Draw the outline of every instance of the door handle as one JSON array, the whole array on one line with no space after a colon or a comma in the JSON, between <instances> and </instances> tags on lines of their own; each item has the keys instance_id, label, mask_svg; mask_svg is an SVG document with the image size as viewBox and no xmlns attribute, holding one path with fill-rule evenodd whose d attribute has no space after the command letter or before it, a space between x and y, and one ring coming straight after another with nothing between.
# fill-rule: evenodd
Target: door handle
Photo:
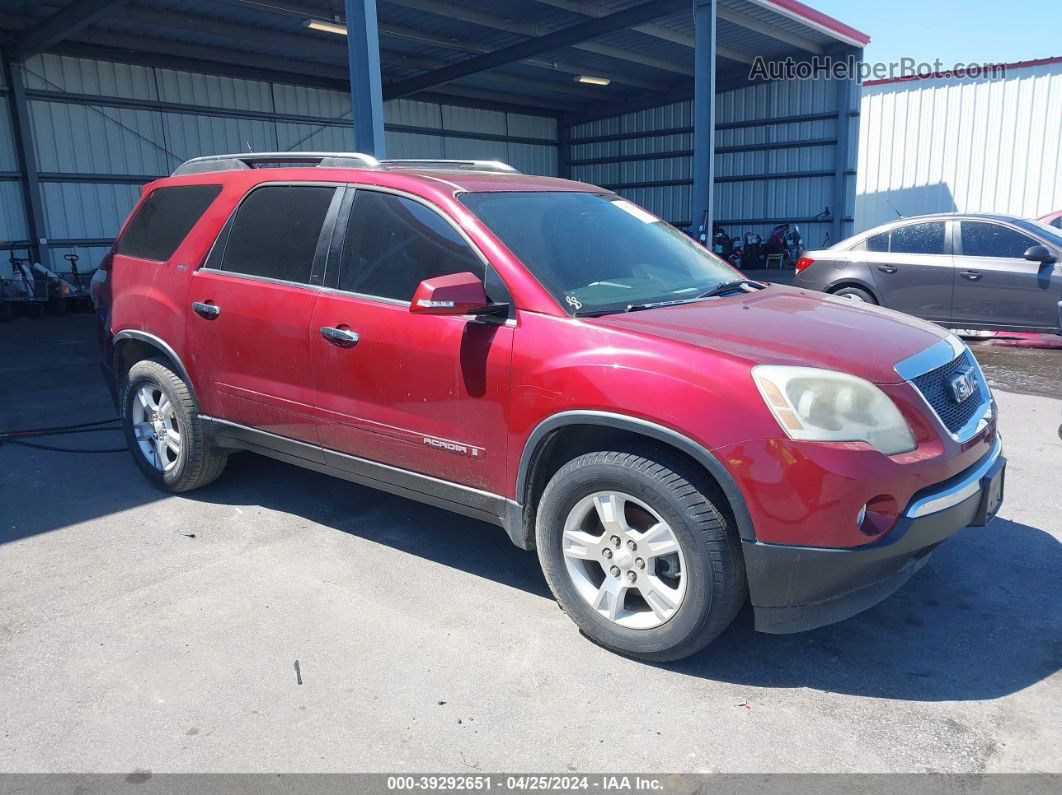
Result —
<instances>
[{"instance_id":1,"label":"door handle","mask_svg":"<svg viewBox=\"0 0 1062 795\"><path fill-rule=\"evenodd\" d=\"M355 346L359 340L359 334L348 329L333 327L321 327L320 332L321 336L330 343L342 348L351 348Z\"/></svg>"},{"instance_id":2,"label":"door handle","mask_svg":"<svg viewBox=\"0 0 1062 795\"><path fill-rule=\"evenodd\" d=\"M879 265L878 268L881 271L885 273L890 274L896 273L898 269L894 266L890 265Z\"/></svg>"},{"instance_id":3,"label":"door handle","mask_svg":"<svg viewBox=\"0 0 1062 795\"><path fill-rule=\"evenodd\" d=\"M960 274L963 277L969 280L976 280L980 279L982 275L980 272L971 270L961 271Z\"/></svg>"},{"instance_id":4,"label":"door handle","mask_svg":"<svg viewBox=\"0 0 1062 795\"><path fill-rule=\"evenodd\" d=\"M195 312L206 319L214 319L218 317L220 313L220 307L211 303L197 302L193 302L192 307Z\"/></svg>"}]
</instances>

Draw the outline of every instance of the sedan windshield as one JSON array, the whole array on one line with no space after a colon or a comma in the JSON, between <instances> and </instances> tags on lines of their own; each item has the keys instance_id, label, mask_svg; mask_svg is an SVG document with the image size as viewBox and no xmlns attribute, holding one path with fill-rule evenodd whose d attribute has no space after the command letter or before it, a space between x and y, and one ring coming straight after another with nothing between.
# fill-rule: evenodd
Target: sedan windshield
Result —
<instances>
[{"instance_id":1,"label":"sedan windshield","mask_svg":"<svg viewBox=\"0 0 1062 795\"><path fill-rule=\"evenodd\" d=\"M1038 220L1026 219L1015 219L1015 223L1019 226L1029 231L1039 235L1045 238L1056 246L1062 246L1062 231Z\"/></svg>"},{"instance_id":2,"label":"sedan windshield","mask_svg":"<svg viewBox=\"0 0 1062 795\"><path fill-rule=\"evenodd\" d=\"M464 193L459 198L517 257L571 315L592 315L619 312L651 305L694 300L722 284L735 281L742 275L672 226L619 197L581 192L499 192L495 193Z\"/></svg>"}]
</instances>

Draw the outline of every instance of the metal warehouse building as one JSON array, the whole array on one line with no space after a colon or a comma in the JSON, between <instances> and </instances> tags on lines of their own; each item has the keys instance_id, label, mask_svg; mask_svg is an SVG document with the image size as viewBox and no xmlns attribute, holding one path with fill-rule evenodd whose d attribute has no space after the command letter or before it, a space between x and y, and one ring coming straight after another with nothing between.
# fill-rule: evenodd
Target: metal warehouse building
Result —
<instances>
[{"instance_id":1,"label":"metal warehouse building","mask_svg":"<svg viewBox=\"0 0 1062 795\"><path fill-rule=\"evenodd\" d=\"M193 156L244 151L363 151L401 158L500 159L527 173L567 176L612 188L681 227L698 226L706 211L732 232L765 231L778 222L799 222L810 247L848 235L853 225L859 90L854 80L749 80L755 57L804 63L825 55L860 58L867 36L794 0L325 0L304 3L281 0L28 0L6 5L0 14L3 66L0 93L0 246L55 264L72 250L92 265L104 254L144 184Z\"/></svg>"},{"instance_id":2,"label":"metal warehouse building","mask_svg":"<svg viewBox=\"0 0 1062 795\"><path fill-rule=\"evenodd\" d=\"M863 86L855 228L860 231L903 216L952 211L997 213L1034 218L1062 209L1062 57L1005 65L1005 73L970 77L943 75L926 78L867 82Z\"/></svg>"}]
</instances>

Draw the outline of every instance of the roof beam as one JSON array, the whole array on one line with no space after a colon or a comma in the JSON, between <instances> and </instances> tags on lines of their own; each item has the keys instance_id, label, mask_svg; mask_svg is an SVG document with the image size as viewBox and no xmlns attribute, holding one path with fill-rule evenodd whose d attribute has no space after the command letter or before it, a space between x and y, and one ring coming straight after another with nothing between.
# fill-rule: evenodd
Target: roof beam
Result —
<instances>
[{"instance_id":1,"label":"roof beam","mask_svg":"<svg viewBox=\"0 0 1062 795\"><path fill-rule=\"evenodd\" d=\"M387 0L392 4L463 21L489 28L532 38L538 38L551 32L538 25L516 22L480 11L452 5L441 0ZM571 45L573 48L660 70L690 76L694 75L692 68L687 65L641 55L622 48L587 41ZM619 75L609 74L615 82L636 85L629 79ZM587 67L574 67L573 74L585 74ZM608 11L602 11L594 17L607 16ZM655 88L665 87L658 84Z\"/></svg>"},{"instance_id":2,"label":"roof beam","mask_svg":"<svg viewBox=\"0 0 1062 795\"><path fill-rule=\"evenodd\" d=\"M490 48L474 42L454 38L438 39L405 27L393 25L381 24L379 27L381 35L404 39L445 49L480 55L490 53ZM554 72L560 72L575 75L582 75L594 70L587 67L552 60L524 59L520 63ZM665 83L610 72L606 75L616 83L638 88L657 90L669 87Z\"/></svg>"},{"instance_id":3,"label":"roof beam","mask_svg":"<svg viewBox=\"0 0 1062 795\"><path fill-rule=\"evenodd\" d=\"M688 0L655 0L637 5L601 18L588 21L514 45L497 50L390 86L385 93L386 99L410 95L426 89L543 53L584 42L601 35L630 27L688 6Z\"/></svg>"},{"instance_id":4,"label":"roof beam","mask_svg":"<svg viewBox=\"0 0 1062 795\"><path fill-rule=\"evenodd\" d=\"M535 39L549 32L536 25L512 21L487 13L437 0L387 0L392 4L467 22L487 28ZM484 45L455 38L443 39L402 26L384 23L379 26L381 35L411 40L437 47L470 53L485 54L492 50ZM334 15L329 10L278 0L216 0L222 3L306 20L310 18L331 19ZM642 57L619 48L587 42L574 47L623 61L688 76L693 74L691 67L654 58ZM668 84L640 76L610 71L606 76L615 83L637 88L655 90L668 88ZM538 68L578 75L592 71L588 67L561 61L529 58L520 62Z\"/></svg>"},{"instance_id":5,"label":"roof beam","mask_svg":"<svg viewBox=\"0 0 1062 795\"><path fill-rule=\"evenodd\" d=\"M717 3L716 14L718 18L743 27L794 47L815 54L823 54L824 50L823 46L801 36L780 29L766 22Z\"/></svg>"},{"instance_id":6,"label":"roof beam","mask_svg":"<svg viewBox=\"0 0 1062 795\"><path fill-rule=\"evenodd\" d=\"M20 37L18 48L19 57L24 60L51 47L90 25L109 12L122 0L75 0L71 4L55 12Z\"/></svg>"},{"instance_id":7,"label":"roof beam","mask_svg":"<svg viewBox=\"0 0 1062 795\"><path fill-rule=\"evenodd\" d=\"M646 23L631 27L635 31L688 48L695 49L694 36L654 23ZM608 13L606 9L582 0L535 0L540 3L592 18L600 18ZM716 45L715 52L721 57L741 63L753 64L755 60L754 56L728 47ZM693 76L694 71L690 69L683 73Z\"/></svg>"}]
</instances>

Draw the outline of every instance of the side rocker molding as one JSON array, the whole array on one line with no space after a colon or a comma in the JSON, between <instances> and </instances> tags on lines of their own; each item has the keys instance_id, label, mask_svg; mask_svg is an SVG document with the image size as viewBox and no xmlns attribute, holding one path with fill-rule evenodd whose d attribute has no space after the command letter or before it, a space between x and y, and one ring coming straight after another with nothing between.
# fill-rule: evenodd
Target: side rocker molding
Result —
<instances>
[{"instance_id":1,"label":"side rocker molding","mask_svg":"<svg viewBox=\"0 0 1062 795\"><path fill-rule=\"evenodd\" d=\"M747 541L756 541L753 524L743 495L734 479L717 458L701 445L672 429L638 418L607 412L587 410L576 410L558 413L544 420L533 430L524 446L519 465L515 493L522 506L526 500L526 492L531 465L538 449L551 433L567 426L578 425L595 425L621 429L659 441L688 455L703 466L723 490L733 512L740 538Z\"/></svg>"},{"instance_id":2,"label":"side rocker molding","mask_svg":"<svg viewBox=\"0 0 1062 795\"><path fill-rule=\"evenodd\" d=\"M118 349L118 343L124 340L134 340L146 343L158 349L171 360L178 374L192 392L193 398L197 399L192 381L182 361L173 348L163 339L155 335L135 329L128 329L117 332L111 339L115 357L117 357ZM112 370L117 378L116 368L112 365Z\"/></svg>"}]
</instances>

